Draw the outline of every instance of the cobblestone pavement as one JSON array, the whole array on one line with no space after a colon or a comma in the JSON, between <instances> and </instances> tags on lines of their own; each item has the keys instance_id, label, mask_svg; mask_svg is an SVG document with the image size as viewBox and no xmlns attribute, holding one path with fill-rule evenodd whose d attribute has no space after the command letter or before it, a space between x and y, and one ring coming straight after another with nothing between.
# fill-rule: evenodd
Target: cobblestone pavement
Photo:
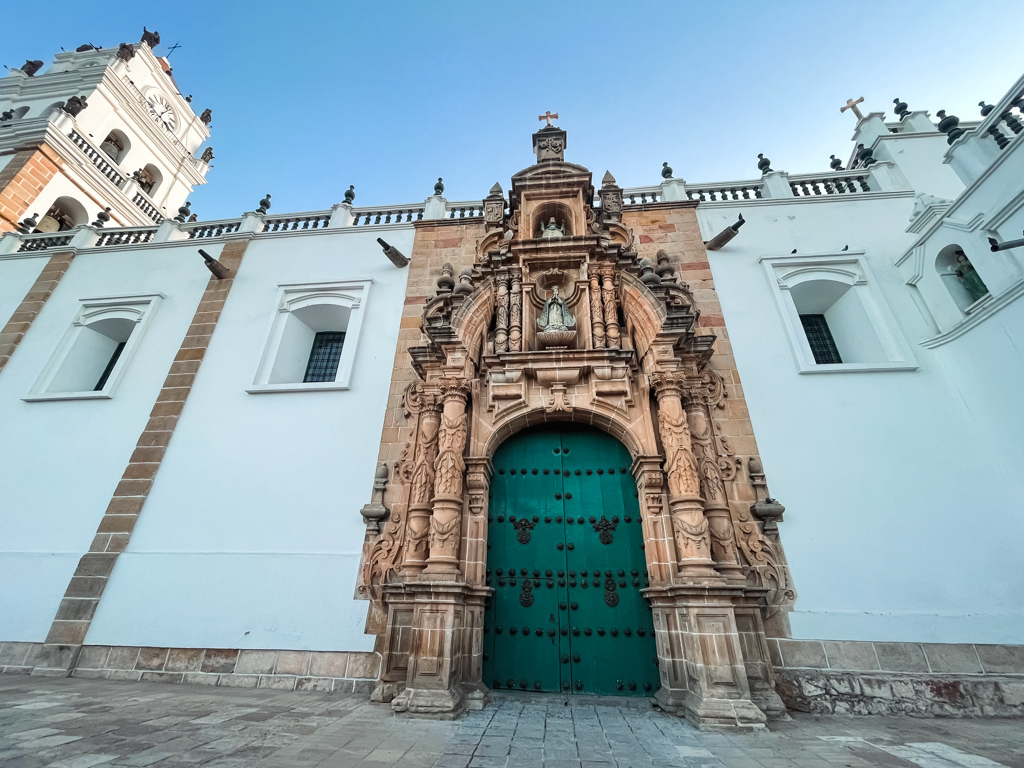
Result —
<instances>
[{"instance_id":1,"label":"cobblestone pavement","mask_svg":"<svg viewBox=\"0 0 1024 768\"><path fill-rule=\"evenodd\" d=\"M552 768L700 767L705 768L817 768L821 766L881 766L885 768L1024 768L1024 723L1018 720L931 720L887 717L797 716L792 721L775 723L770 734L739 736L703 733L641 701L565 700L557 696L520 698L508 695L454 723L396 717L389 707L369 704L365 695L282 692L53 678L0 677L0 767L91 768L95 766L217 767L257 765L272 768L327 766L370 768L478 768L525 766Z\"/></svg>"}]
</instances>

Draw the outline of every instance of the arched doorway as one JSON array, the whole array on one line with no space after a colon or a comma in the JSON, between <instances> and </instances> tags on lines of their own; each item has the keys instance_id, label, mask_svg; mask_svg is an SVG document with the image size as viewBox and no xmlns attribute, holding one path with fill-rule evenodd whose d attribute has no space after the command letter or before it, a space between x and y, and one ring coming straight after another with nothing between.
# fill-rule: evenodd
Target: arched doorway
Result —
<instances>
[{"instance_id":1,"label":"arched doorway","mask_svg":"<svg viewBox=\"0 0 1024 768\"><path fill-rule=\"evenodd\" d=\"M517 434L499 447L493 458L494 471L488 515L487 584L495 590L485 613L483 682L494 690L506 689L604 695L651 696L660 685L651 608L640 592L648 583L639 508L629 452L614 437L592 428L567 423L550 424Z\"/></svg>"}]
</instances>

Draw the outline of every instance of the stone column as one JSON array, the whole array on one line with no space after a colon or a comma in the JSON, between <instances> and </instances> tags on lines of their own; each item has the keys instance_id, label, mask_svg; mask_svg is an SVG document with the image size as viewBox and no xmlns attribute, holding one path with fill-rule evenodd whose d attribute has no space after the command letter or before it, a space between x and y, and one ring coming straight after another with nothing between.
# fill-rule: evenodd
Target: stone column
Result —
<instances>
[{"instance_id":1,"label":"stone column","mask_svg":"<svg viewBox=\"0 0 1024 768\"><path fill-rule=\"evenodd\" d=\"M463 505L463 484L466 465L463 457L467 436L467 416L468 386L466 382L447 379L443 384L441 421L438 435L438 450L435 466L435 491L429 535L429 554L426 573L458 573L461 517Z\"/></svg>"},{"instance_id":2,"label":"stone column","mask_svg":"<svg viewBox=\"0 0 1024 768\"><path fill-rule=\"evenodd\" d=\"M437 454L438 432L440 421L440 403L434 396L424 396L415 440L414 461L409 477L410 494L407 518L407 535L403 566L403 572L415 573L425 569L428 554L427 537L430 525L435 473L434 465Z\"/></svg>"},{"instance_id":3,"label":"stone column","mask_svg":"<svg viewBox=\"0 0 1024 768\"><path fill-rule=\"evenodd\" d=\"M700 479L701 489L704 500L704 513L709 525L712 558L719 573L730 581L744 584L746 580L739 558L725 485L721 473L716 445L717 438L708 405L698 397L687 397L685 408Z\"/></svg>"},{"instance_id":4,"label":"stone column","mask_svg":"<svg viewBox=\"0 0 1024 768\"><path fill-rule=\"evenodd\" d=\"M708 520L705 518L697 465L693 451L691 435L681 401L685 378L682 373L657 373L652 378L659 407L658 426L665 453L665 468L667 476L670 507L681 577L718 578L718 574L713 567Z\"/></svg>"},{"instance_id":5,"label":"stone column","mask_svg":"<svg viewBox=\"0 0 1024 768\"><path fill-rule=\"evenodd\" d=\"M603 312L602 292L600 282L600 275L593 273L590 278L590 292L591 314L593 333L593 349L599 349L605 348L606 342Z\"/></svg>"},{"instance_id":6,"label":"stone column","mask_svg":"<svg viewBox=\"0 0 1024 768\"><path fill-rule=\"evenodd\" d=\"M673 525L666 498L665 479L661 456L639 456L633 462L632 471L636 480L640 505L648 574L651 584L659 585L674 582L678 566L676 559L673 537Z\"/></svg>"},{"instance_id":7,"label":"stone column","mask_svg":"<svg viewBox=\"0 0 1024 768\"><path fill-rule=\"evenodd\" d=\"M509 310L509 274L503 271L497 275L496 312L495 353L507 353L509 349L508 342L509 336L508 332Z\"/></svg>"},{"instance_id":8,"label":"stone column","mask_svg":"<svg viewBox=\"0 0 1024 768\"><path fill-rule=\"evenodd\" d=\"M465 523L465 559L463 571L467 583L476 586L483 586L485 582L485 575L487 532L487 517L489 486L493 473L493 468L490 460L484 456L466 459L466 494L468 498L469 515Z\"/></svg>"},{"instance_id":9,"label":"stone column","mask_svg":"<svg viewBox=\"0 0 1024 768\"><path fill-rule=\"evenodd\" d=\"M614 288L612 271L604 272L603 281L603 296L606 342L608 348L620 348L620 332L617 317L617 306Z\"/></svg>"},{"instance_id":10,"label":"stone column","mask_svg":"<svg viewBox=\"0 0 1024 768\"><path fill-rule=\"evenodd\" d=\"M521 276L518 272L514 272L511 277L510 308L509 352L518 352L522 350L522 285Z\"/></svg>"}]
</instances>

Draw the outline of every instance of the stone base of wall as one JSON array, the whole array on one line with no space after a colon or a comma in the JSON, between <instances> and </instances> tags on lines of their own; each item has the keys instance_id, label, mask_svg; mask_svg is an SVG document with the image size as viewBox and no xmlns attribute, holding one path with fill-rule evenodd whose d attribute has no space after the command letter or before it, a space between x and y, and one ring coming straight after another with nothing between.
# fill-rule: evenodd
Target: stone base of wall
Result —
<instances>
[{"instance_id":1,"label":"stone base of wall","mask_svg":"<svg viewBox=\"0 0 1024 768\"><path fill-rule=\"evenodd\" d=\"M302 690L371 693L379 674L380 654L363 652L314 652L306 651L84 646L72 673L73 677L204 685L281 690ZM0 647L0 674L32 674L35 658L42 650L42 643L3 643Z\"/></svg>"},{"instance_id":2,"label":"stone base of wall","mask_svg":"<svg viewBox=\"0 0 1024 768\"><path fill-rule=\"evenodd\" d=\"M789 710L818 714L905 715L924 717L1024 717L1024 676L976 675L927 675L782 669L776 671L776 689Z\"/></svg>"}]
</instances>

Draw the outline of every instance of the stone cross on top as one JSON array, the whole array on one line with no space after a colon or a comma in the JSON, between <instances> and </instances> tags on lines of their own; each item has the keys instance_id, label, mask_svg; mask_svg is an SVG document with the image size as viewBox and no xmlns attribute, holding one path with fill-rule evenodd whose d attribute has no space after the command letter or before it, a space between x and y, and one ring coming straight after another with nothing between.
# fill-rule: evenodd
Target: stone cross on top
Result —
<instances>
[{"instance_id":1,"label":"stone cross on top","mask_svg":"<svg viewBox=\"0 0 1024 768\"><path fill-rule=\"evenodd\" d=\"M552 113L548 110L545 114L538 117L538 120L546 120L549 127L552 119L558 119L559 116L558 113Z\"/></svg>"},{"instance_id":2,"label":"stone cross on top","mask_svg":"<svg viewBox=\"0 0 1024 768\"><path fill-rule=\"evenodd\" d=\"M846 105L840 108L841 113L851 109L858 119L862 119L863 115L858 108L857 105L863 102L865 98L861 97L856 100L848 99Z\"/></svg>"}]
</instances>

